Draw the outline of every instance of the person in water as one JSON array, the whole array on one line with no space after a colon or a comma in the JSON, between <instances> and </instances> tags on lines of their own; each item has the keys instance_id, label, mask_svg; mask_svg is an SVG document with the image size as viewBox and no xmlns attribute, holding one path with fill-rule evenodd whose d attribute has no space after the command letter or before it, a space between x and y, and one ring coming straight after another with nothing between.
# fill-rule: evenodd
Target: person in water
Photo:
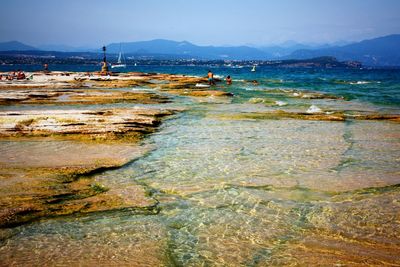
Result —
<instances>
[{"instance_id":1,"label":"person in water","mask_svg":"<svg viewBox=\"0 0 400 267\"><path fill-rule=\"evenodd\" d=\"M214 76L212 72L211 71L210 69L208 72L208 79L209 85L215 85L214 78Z\"/></svg>"},{"instance_id":2,"label":"person in water","mask_svg":"<svg viewBox=\"0 0 400 267\"><path fill-rule=\"evenodd\" d=\"M227 85L231 85L232 84L232 80L229 74L226 78L226 81Z\"/></svg>"}]
</instances>

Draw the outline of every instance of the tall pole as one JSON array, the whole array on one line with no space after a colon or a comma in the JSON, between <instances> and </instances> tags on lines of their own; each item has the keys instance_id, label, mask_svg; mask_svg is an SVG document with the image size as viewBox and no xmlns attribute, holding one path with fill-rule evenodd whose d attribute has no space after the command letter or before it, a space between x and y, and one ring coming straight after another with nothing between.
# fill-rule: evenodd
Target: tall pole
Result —
<instances>
[{"instance_id":1,"label":"tall pole","mask_svg":"<svg viewBox=\"0 0 400 267\"><path fill-rule=\"evenodd\" d=\"M103 53L103 63L101 72L103 75L107 75L108 73L108 68L106 60L106 47L104 46L102 47Z\"/></svg>"},{"instance_id":2,"label":"tall pole","mask_svg":"<svg viewBox=\"0 0 400 267\"><path fill-rule=\"evenodd\" d=\"M103 62L106 62L106 48L104 45L102 48L104 56L103 57Z\"/></svg>"}]
</instances>

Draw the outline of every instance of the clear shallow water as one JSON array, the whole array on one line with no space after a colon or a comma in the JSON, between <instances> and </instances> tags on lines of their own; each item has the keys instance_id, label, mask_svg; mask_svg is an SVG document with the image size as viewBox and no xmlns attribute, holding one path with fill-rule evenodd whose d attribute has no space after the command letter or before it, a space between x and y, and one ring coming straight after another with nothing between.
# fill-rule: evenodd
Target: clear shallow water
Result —
<instances>
[{"instance_id":1,"label":"clear shallow water","mask_svg":"<svg viewBox=\"0 0 400 267\"><path fill-rule=\"evenodd\" d=\"M44 220L10 230L11 236L0 248L0 255L4 264L29 265L70 265L189 266L233 266L332 265L337 264L358 265L371 265L398 264L400 252L400 168L400 124L384 121L359 121L337 122L295 120L255 119L242 118L241 114L267 111L273 109L306 111L313 104L325 110L339 109L348 112L370 111L374 112L389 111L396 113L399 107L393 103L357 98L351 101L293 98L293 91L279 91L279 96L266 85L256 86L238 83L232 87L222 89L235 91L235 97L231 100L207 98L194 100L182 98L174 105L186 107L187 111L164 123L158 133L149 136L143 143L155 148L152 152L120 169L105 172L95 176L95 181L109 187L127 188L138 183L145 187L159 203L160 213L155 215L136 215L131 212L121 211ZM292 90L324 91L304 83L300 86L293 86ZM276 98L289 104L283 106L268 104ZM353 80L364 78L349 74ZM127 190L120 193L128 195L132 193ZM336 90L334 95L341 96Z\"/></svg>"}]
</instances>

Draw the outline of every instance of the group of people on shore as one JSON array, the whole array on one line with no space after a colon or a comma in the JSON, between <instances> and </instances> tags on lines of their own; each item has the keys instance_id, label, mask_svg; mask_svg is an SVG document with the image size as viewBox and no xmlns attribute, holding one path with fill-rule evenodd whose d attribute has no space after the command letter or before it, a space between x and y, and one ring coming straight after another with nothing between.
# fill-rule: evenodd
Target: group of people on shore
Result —
<instances>
[{"instance_id":1,"label":"group of people on shore","mask_svg":"<svg viewBox=\"0 0 400 267\"><path fill-rule=\"evenodd\" d=\"M0 73L0 81L3 80L9 81L18 80L23 80L27 79L28 80L32 79L33 75L30 75L28 78L22 69L17 71L13 71L8 73L9 74ZM49 68L48 70L49 65L47 63L43 65L43 73L47 74L50 73Z\"/></svg>"},{"instance_id":2,"label":"group of people on shore","mask_svg":"<svg viewBox=\"0 0 400 267\"><path fill-rule=\"evenodd\" d=\"M11 81L16 79L17 80L22 80L26 79L26 76L24 72L20 70L11 72L6 75L2 74L0 74L0 80L3 80L3 76L5 81L6 80Z\"/></svg>"},{"instance_id":3,"label":"group of people on shore","mask_svg":"<svg viewBox=\"0 0 400 267\"><path fill-rule=\"evenodd\" d=\"M210 69L208 72L207 78L208 77L209 86L210 85L215 85L214 75L211 71ZM232 80L230 76L231 75L228 75L225 80L226 80L227 85L231 85L232 84Z\"/></svg>"}]
</instances>

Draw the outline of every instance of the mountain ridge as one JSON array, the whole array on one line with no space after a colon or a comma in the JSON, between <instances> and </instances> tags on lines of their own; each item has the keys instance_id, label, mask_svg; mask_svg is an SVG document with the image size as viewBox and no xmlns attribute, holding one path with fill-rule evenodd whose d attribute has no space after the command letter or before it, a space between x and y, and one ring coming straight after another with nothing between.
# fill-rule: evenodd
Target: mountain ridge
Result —
<instances>
[{"instance_id":1,"label":"mountain ridge","mask_svg":"<svg viewBox=\"0 0 400 267\"><path fill-rule=\"evenodd\" d=\"M187 41L175 41L163 39L154 39L154 40L134 42L114 43L107 45L107 50L111 53L119 53L120 43L125 54L149 54L153 53L162 54L175 54L175 55L192 57L200 59L237 59L241 60L258 59L260 60L267 59L267 54L258 49L247 46L232 46L228 47L214 46L201 46L195 45Z\"/></svg>"},{"instance_id":2,"label":"mountain ridge","mask_svg":"<svg viewBox=\"0 0 400 267\"><path fill-rule=\"evenodd\" d=\"M9 41L5 42L1 42L0 45L0 51L15 51L13 50L22 51L31 51L38 50L36 47L30 46L18 41Z\"/></svg>"},{"instance_id":3,"label":"mountain ridge","mask_svg":"<svg viewBox=\"0 0 400 267\"><path fill-rule=\"evenodd\" d=\"M340 60L354 60L362 62L364 65L373 66L400 66L400 34L394 34L385 36L366 40L343 46L312 50L302 49L304 50L298 50L285 57L285 59L303 59L330 55Z\"/></svg>"},{"instance_id":4,"label":"mountain ridge","mask_svg":"<svg viewBox=\"0 0 400 267\"><path fill-rule=\"evenodd\" d=\"M358 61L367 66L400 66L400 33L380 37L340 46L332 46L324 45L318 46L306 45L292 41L279 45L274 46L254 47L244 45L240 46L202 46L196 45L188 41L175 41L163 39L156 39L147 41L112 43L107 45L107 52L111 54L120 52L120 44L126 56L144 56L167 55L171 57L187 59L220 60L268 60L291 59L308 59L327 56L334 57L341 61ZM0 43L0 51L37 51L41 49L27 45L17 41ZM100 53L101 49L93 50L88 49L88 52ZM65 49L73 50L73 48L64 45ZM64 46L60 45L58 47L62 48ZM47 46L49 49L53 46Z\"/></svg>"}]
</instances>

